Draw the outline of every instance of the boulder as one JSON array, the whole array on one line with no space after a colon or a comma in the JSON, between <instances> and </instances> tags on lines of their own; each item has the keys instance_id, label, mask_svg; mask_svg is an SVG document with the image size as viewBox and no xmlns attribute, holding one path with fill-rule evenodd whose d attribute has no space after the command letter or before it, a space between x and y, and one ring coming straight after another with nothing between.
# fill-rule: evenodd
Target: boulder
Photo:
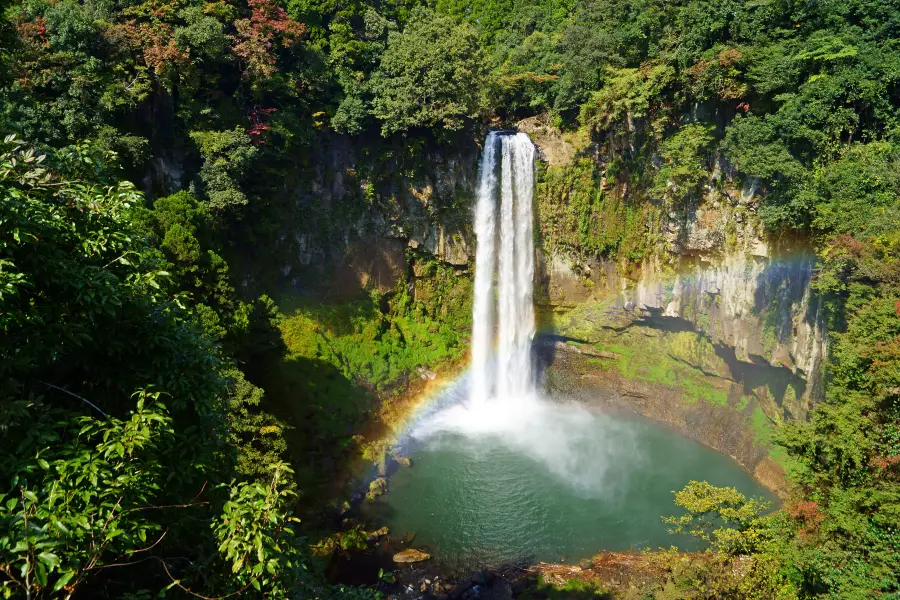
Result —
<instances>
[{"instance_id":1,"label":"boulder","mask_svg":"<svg viewBox=\"0 0 900 600\"><path fill-rule=\"evenodd\" d=\"M412 458L405 456L398 456L394 458L398 464L403 467L407 468L412 467L413 463Z\"/></svg>"},{"instance_id":2,"label":"boulder","mask_svg":"<svg viewBox=\"0 0 900 600\"><path fill-rule=\"evenodd\" d=\"M424 561L430 559L430 555L422 551L414 549L409 549L396 553L393 557L393 561L396 563L414 563Z\"/></svg>"}]
</instances>

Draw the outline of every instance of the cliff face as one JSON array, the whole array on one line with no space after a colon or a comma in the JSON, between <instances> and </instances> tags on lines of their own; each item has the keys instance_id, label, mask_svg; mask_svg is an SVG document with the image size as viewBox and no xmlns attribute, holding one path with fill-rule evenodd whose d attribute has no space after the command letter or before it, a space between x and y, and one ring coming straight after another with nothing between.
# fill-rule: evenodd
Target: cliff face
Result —
<instances>
[{"instance_id":1,"label":"cliff face","mask_svg":"<svg viewBox=\"0 0 900 600\"><path fill-rule=\"evenodd\" d=\"M645 413L665 421L737 459L764 480L777 470L768 453L772 427L787 419L802 419L822 392L821 375L826 343L821 301L810 290L815 256L803 240L773 241L762 228L756 214L761 198L757 182L738 183L722 162L712 165L703 199L677 211L651 199L628 178L611 171L588 141L560 136L544 119L533 119L519 124L537 143L540 160L536 198L536 300L547 339L577 346L578 361L559 358L546 372L563 393L589 392L594 398L610 392ZM424 149L411 167L395 155L373 159L345 137L324 136L316 160L305 170L306 185L293 194L277 249L284 286L297 291L322 291L348 298L364 289L390 290L405 273L414 295L427 284L415 257L432 256L455 267L458 276L470 278L475 246L471 222L480 150L474 137L450 149ZM612 239L618 251L598 251Z\"/></svg>"},{"instance_id":2,"label":"cliff face","mask_svg":"<svg viewBox=\"0 0 900 600\"><path fill-rule=\"evenodd\" d=\"M474 257L475 239L470 222L480 151L476 138L463 136L451 150L437 146L403 152L382 142L365 144L345 136L322 134L316 141L313 154L305 164L298 165L279 204L274 243L264 249L268 272L278 276L264 285L296 293L340 299L350 298L366 289L392 290L403 274L416 278L410 256L433 257L464 272ZM246 285L253 285L252 275Z\"/></svg>"},{"instance_id":3,"label":"cliff face","mask_svg":"<svg viewBox=\"0 0 900 600\"><path fill-rule=\"evenodd\" d=\"M633 288L623 290L624 303L644 310L658 312L663 317L686 320L715 344L731 348L738 362L787 368L806 382L799 397L783 406L783 418L805 418L810 402L820 395L822 362L825 352L824 320L820 299L814 297L809 286L813 273L814 257L802 251L788 256L770 257L738 251L723 255L717 263L687 265L671 278L651 264L645 263Z\"/></svg>"},{"instance_id":4,"label":"cliff face","mask_svg":"<svg viewBox=\"0 0 900 600\"><path fill-rule=\"evenodd\" d=\"M617 173L601 160L599 149L588 144L574 152L578 139L566 139L544 123L529 121L519 125L532 129L536 143L547 145L537 192L540 238L536 299L543 318L541 350L546 364L546 384L553 392L578 397L588 403L623 403L735 458L769 487L779 487L781 467L769 441L774 427L788 419L805 419L812 404L822 396L822 371L827 348L823 307L811 288L816 256L804 240L775 240L767 235L755 213L762 199L758 182L739 182L722 160L710 167L703 197L676 210L662 198L653 199L651 190L640 189L627 174ZM591 249L606 246L616 258L602 259Z\"/></svg>"},{"instance_id":5,"label":"cliff face","mask_svg":"<svg viewBox=\"0 0 900 600\"><path fill-rule=\"evenodd\" d=\"M440 149L430 149L415 158L417 165L408 168L402 159L387 157L374 159L360 155L360 150L346 137L331 135L320 139L320 152L315 165L310 170L308 187L295 197L298 212L315 205L334 216L340 223L337 231L322 230L322 219L314 219L315 227L306 227L308 240L298 258L301 264L309 265L318 260L326 260L333 251L349 238L371 235L405 241L409 247L422 250L452 265L466 265L474 251L474 238L471 230L469 213L476 183L479 149L473 138L450 152ZM346 206L357 208L355 215L341 214ZM341 219L351 215L350 224Z\"/></svg>"},{"instance_id":6,"label":"cliff face","mask_svg":"<svg viewBox=\"0 0 900 600\"><path fill-rule=\"evenodd\" d=\"M636 327L652 322L658 327L681 329L687 328L733 356L735 370L786 369L801 382L790 396L776 398L766 411L772 419L805 418L811 403L821 396L821 374L826 345L822 304L810 289L815 263L814 253L804 240L773 240L766 233L755 213L762 199L758 181L739 182L724 160L715 161L709 171L702 198L676 209L661 199L653 200L647 190L638 189L627 174L616 173L601 161L597 148L553 131L546 123L529 120L519 124L532 131L537 144L550 148L537 194L542 233L538 277L538 299L546 313L561 314L587 302L618 308ZM605 245L619 248L618 259L599 259L589 248ZM575 154L573 143L584 147Z\"/></svg>"}]
</instances>

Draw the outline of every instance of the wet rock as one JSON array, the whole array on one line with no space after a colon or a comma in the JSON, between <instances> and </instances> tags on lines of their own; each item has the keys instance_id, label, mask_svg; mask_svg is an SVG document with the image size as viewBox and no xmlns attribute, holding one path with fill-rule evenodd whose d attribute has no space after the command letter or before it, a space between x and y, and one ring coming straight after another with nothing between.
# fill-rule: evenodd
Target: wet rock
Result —
<instances>
[{"instance_id":1,"label":"wet rock","mask_svg":"<svg viewBox=\"0 0 900 600\"><path fill-rule=\"evenodd\" d=\"M460 581L457 585L453 587L449 594L451 600L460 600L463 596L471 587L471 581Z\"/></svg>"},{"instance_id":2,"label":"wet rock","mask_svg":"<svg viewBox=\"0 0 900 600\"><path fill-rule=\"evenodd\" d=\"M421 380L434 380L436 377L436 373L425 368L420 366L416 369L420 376Z\"/></svg>"},{"instance_id":3,"label":"wet rock","mask_svg":"<svg viewBox=\"0 0 900 600\"><path fill-rule=\"evenodd\" d=\"M462 597L462 600L477 600L481 598L482 592L485 589L479 585L475 585L465 592Z\"/></svg>"},{"instance_id":4,"label":"wet rock","mask_svg":"<svg viewBox=\"0 0 900 600\"><path fill-rule=\"evenodd\" d=\"M517 123L517 128L521 131L528 133L537 147L540 159L545 161L551 165L566 165L571 164L577 154L576 149L573 145L564 139L560 130L554 126L548 113L527 118Z\"/></svg>"},{"instance_id":5,"label":"wet rock","mask_svg":"<svg viewBox=\"0 0 900 600\"><path fill-rule=\"evenodd\" d=\"M422 551L414 549L409 549L396 553L393 557L393 561L396 563L414 563L424 561L430 559L430 555Z\"/></svg>"},{"instance_id":6,"label":"wet rock","mask_svg":"<svg viewBox=\"0 0 900 600\"><path fill-rule=\"evenodd\" d=\"M396 456L395 460L400 466L408 468L412 467L413 463L412 458L405 456Z\"/></svg>"},{"instance_id":7,"label":"wet rock","mask_svg":"<svg viewBox=\"0 0 900 600\"><path fill-rule=\"evenodd\" d=\"M379 529L371 532L367 536L367 541L371 542L389 534L389 527L383 527Z\"/></svg>"},{"instance_id":8,"label":"wet rock","mask_svg":"<svg viewBox=\"0 0 900 600\"><path fill-rule=\"evenodd\" d=\"M586 570L593 568L593 561L589 559L581 559L578 564L581 569Z\"/></svg>"},{"instance_id":9,"label":"wet rock","mask_svg":"<svg viewBox=\"0 0 900 600\"><path fill-rule=\"evenodd\" d=\"M513 590L509 583L500 578L495 577L490 588L490 593L492 600L511 600L513 595Z\"/></svg>"},{"instance_id":10,"label":"wet rock","mask_svg":"<svg viewBox=\"0 0 900 600\"><path fill-rule=\"evenodd\" d=\"M384 494L387 488L387 483L385 477L379 477L370 483L368 491L365 497L369 500L372 500Z\"/></svg>"}]
</instances>

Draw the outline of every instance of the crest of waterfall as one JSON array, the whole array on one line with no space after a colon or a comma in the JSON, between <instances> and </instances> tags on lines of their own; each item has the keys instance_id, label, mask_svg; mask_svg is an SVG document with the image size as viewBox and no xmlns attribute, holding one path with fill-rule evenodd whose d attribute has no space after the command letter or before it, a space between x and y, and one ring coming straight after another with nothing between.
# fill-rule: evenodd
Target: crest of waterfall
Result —
<instances>
[{"instance_id":1,"label":"crest of waterfall","mask_svg":"<svg viewBox=\"0 0 900 600\"><path fill-rule=\"evenodd\" d=\"M513 135L491 132L487 138L481 162L475 216L477 242L473 318L470 402L478 405L496 397L506 398L527 395L535 390L530 350L535 330L533 299L534 261L532 208L534 177L534 146L526 134L520 133ZM497 353L492 353L496 316Z\"/></svg>"}]
</instances>

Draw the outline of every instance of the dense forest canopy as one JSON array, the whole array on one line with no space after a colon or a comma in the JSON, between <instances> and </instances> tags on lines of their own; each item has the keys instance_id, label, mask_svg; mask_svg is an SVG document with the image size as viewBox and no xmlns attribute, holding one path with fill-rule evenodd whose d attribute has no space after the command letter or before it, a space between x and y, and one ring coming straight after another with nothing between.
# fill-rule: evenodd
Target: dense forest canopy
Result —
<instances>
[{"instance_id":1,"label":"dense forest canopy","mask_svg":"<svg viewBox=\"0 0 900 600\"><path fill-rule=\"evenodd\" d=\"M710 539L722 567L677 574L680 598L888 598L900 596L900 3L889 0L500 0L376 1L286 0L17 0L5 3L0 30L0 112L5 138L0 147L0 448L0 593L6 597L294 597L374 594L373 590L325 587L311 562L293 509L310 479L308 458L343 439L361 400L345 383L358 373L378 389L421 362L413 353L425 345L436 360L459 355L463 325L399 292L386 299L376 294L322 317L350 325L337 333L282 320L263 286L246 285L246 258L275 239L285 208L294 204L323 137L346 135L375 163L404 156L414 167L420 148L480 137L486 126L546 113L557 128L586 135L595 153L582 159L588 183L616 176L638 190L626 204L609 209L598 196L581 199L569 244L573 252L630 261L652 254L657 217L700 201L714 165L724 165L765 193L758 214L773 238L812 238L819 258L814 286L826 303L831 334L826 396L806 422L785 424L776 439L793 459L793 496L774 516L728 492L695 484L676 498L690 513L675 525ZM290 423L270 403L265 364L293 360L310 406ZM360 198L368 206L304 207L335 222L379 205L379 198ZM438 297L450 304L452 270L432 262ZM284 342L313 347L316 360L291 356ZM726 558L751 557L738 579Z\"/></svg>"}]
</instances>

